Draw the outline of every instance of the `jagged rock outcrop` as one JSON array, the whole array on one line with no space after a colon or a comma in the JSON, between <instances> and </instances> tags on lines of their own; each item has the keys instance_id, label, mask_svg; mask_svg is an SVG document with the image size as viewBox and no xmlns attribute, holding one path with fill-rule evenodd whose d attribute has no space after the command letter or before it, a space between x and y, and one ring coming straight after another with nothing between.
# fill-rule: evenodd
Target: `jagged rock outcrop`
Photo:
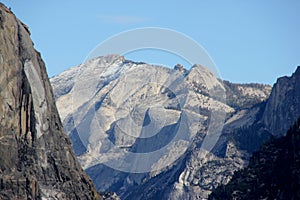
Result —
<instances>
[{"instance_id":1,"label":"jagged rock outcrop","mask_svg":"<svg viewBox=\"0 0 300 200\"><path fill-rule=\"evenodd\" d=\"M267 103L263 118L263 122L268 130L276 136L280 136L284 135L289 128L297 119L299 117L300 109L300 65L295 72L291 77L287 77L287 76L279 78L274 86Z\"/></svg>"},{"instance_id":2,"label":"jagged rock outcrop","mask_svg":"<svg viewBox=\"0 0 300 200\"><path fill-rule=\"evenodd\" d=\"M174 67L174 69L179 71L183 73L186 73L187 72L187 68L186 70L182 64L176 64Z\"/></svg>"},{"instance_id":3,"label":"jagged rock outcrop","mask_svg":"<svg viewBox=\"0 0 300 200\"><path fill-rule=\"evenodd\" d=\"M239 84L236 88L230 90L232 97L230 102L236 102L236 107L234 108L226 104L224 97L225 92L223 84L206 67L196 64L189 70L185 70L182 66L178 65L173 69L130 61L121 56L115 55L109 55L93 59L77 67L71 68L51 79L58 108L66 131L70 136L73 142L73 146L82 164L95 183L98 190L109 190L118 192L122 199L157 199L157 197L168 199L197 199L206 198L212 189L222 183L227 183L235 171L245 166L249 156L248 152L238 149L235 144L223 137L224 141L220 143L212 153L200 148L209 129L210 116L219 117L222 125L226 116L231 119L226 124L228 132L243 125L234 122L239 120L245 124L251 125L257 118L260 108L251 107L266 100L270 86L264 85L245 85ZM170 165L161 168L161 160L153 161L153 157L143 160L121 157L129 153L150 153L167 147L164 152L163 161L172 161ZM137 168L152 162L155 171L135 173ZM180 131L180 127L184 127L185 137L173 145L168 145ZM131 171L125 171L109 164L114 160L129 166ZM243 98L252 96L252 101L245 102ZM185 147L187 139L191 139L189 144ZM230 83L231 88L235 84ZM224 153L215 154L219 151Z\"/></svg>"},{"instance_id":4,"label":"jagged rock outcrop","mask_svg":"<svg viewBox=\"0 0 300 200\"><path fill-rule=\"evenodd\" d=\"M27 26L18 20L10 10L0 3L0 116L0 199L102 199L98 194L89 178L82 169L73 152L70 141L64 133L63 128L56 107L50 83L47 75L45 66L39 53L34 49Z\"/></svg>"}]
</instances>

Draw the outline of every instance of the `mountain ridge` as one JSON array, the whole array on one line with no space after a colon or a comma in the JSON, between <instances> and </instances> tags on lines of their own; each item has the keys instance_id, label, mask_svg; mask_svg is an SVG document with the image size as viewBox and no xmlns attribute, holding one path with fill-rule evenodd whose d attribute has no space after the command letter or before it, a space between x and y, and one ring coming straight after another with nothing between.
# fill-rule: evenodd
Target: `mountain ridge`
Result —
<instances>
[{"instance_id":1,"label":"mountain ridge","mask_svg":"<svg viewBox=\"0 0 300 200\"><path fill-rule=\"evenodd\" d=\"M117 56L112 60L102 56L80 66L51 79L56 97L56 101L66 129L73 141L73 146L86 170L96 184L98 190L103 189L117 191L121 198L128 199L133 198L142 200L146 196L134 196L134 194L140 194L147 189L142 185L159 177L164 173L177 175L170 179L169 185L162 193L169 198L190 198L194 195L206 199L210 191L215 185L228 182L233 172L246 164L248 154L238 150L233 143L225 144L225 158L219 158L208 152L204 152L196 147L201 146L209 126L209 119L211 111L227 113L227 120L238 113L251 108L255 103L265 101L270 91L270 86L263 85L259 88L249 88L249 85L236 85L235 89L230 88L235 85L230 83L224 84L210 72L199 65L195 65L189 70L183 70L179 65L174 69L142 63L133 62ZM195 137L191 143L186 153L174 154L180 156L178 160L170 165L155 172L149 173L132 174L119 171L93 161L87 152L93 152L99 147L97 142L92 143L82 134L82 130L91 130L93 118L99 121L101 137L111 141L113 145L119 145L124 152L138 152L153 151L153 146L160 147L168 140L159 140L161 144L154 144L148 140L141 143L133 138L154 133L146 128L149 122L156 124L155 126L160 127L160 121L166 122L158 134L162 136L177 130L182 122L180 118L184 112L193 117L187 119L191 124L188 133ZM235 108L228 106L224 98L226 86L232 93L231 102L237 104ZM216 166L222 175L215 182L210 167ZM101 144L100 152L104 154L111 148L110 143L104 143L98 140ZM131 123L130 118L142 127L133 129L126 125ZM128 116L126 109L136 105L137 109ZM243 96L252 96L254 100L244 103ZM72 97L75 102L75 109L71 110L65 107L72 104ZM199 177L198 173L204 173L208 176L207 181ZM91 120L91 123L87 126L79 119ZM75 77L80 69L88 70ZM66 79L68 73L72 73L74 78ZM149 121L145 124L144 115L147 119L147 112ZM156 109L155 101L162 107ZM79 85L72 84L75 80L79 81ZM93 138L100 137L95 131ZM129 133L129 137L124 135L122 131ZM152 198L154 194L148 194L147 198ZM84 91L84 95L75 91ZM99 160L108 158L99 156ZM185 192L179 188L188 188ZM88 77L88 83L83 77ZM138 161L132 159L132 164ZM154 166L160 166L158 161ZM222 163L225 167L218 167ZM171 159L170 154L166 158ZM151 112L147 111L148 106Z\"/></svg>"}]
</instances>

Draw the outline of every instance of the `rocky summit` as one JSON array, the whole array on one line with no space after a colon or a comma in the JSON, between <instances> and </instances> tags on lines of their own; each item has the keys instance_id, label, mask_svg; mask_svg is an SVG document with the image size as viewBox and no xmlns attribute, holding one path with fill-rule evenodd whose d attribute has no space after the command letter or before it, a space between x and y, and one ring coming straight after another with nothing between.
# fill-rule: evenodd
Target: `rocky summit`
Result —
<instances>
[{"instance_id":1,"label":"rocky summit","mask_svg":"<svg viewBox=\"0 0 300 200\"><path fill-rule=\"evenodd\" d=\"M30 33L27 26L18 20L10 10L0 3L0 115L0 199L102 199L98 194L89 178L82 169L72 149L70 141L64 132L55 104L54 98L49 80L46 71L45 65L41 58L40 54L34 49L33 44L30 38Z\"/></svg>"},{"instance_id":2,"label":"rocky summit","mask_svg":"<svg viewBox=\"0 0 300 200\"><path fill-rule=\"evenodd\" d=\"M219 185L228 183L235 171L247 165L251 151L259 146L264 140L270 136L269 132L260 136L252 134L257 146L249 146L249 150L242 147L244 135L238 134L233 135L234 131L247 127L251 127L260 120L271 90L271 86L259 84L237 84L222 81L206 68L198 64L193 65L189 70L178 64L173 69L160 66L126 60L123 56L115 55L109 55L96 58L80 65L69 69L50 79L53 87L57 106L66 131L69 135L73 143L73 147L82 165L95 184L98 191L107 190L117 192L122 199L206 199L212 190Z\"/></svg>"}]
</instances>

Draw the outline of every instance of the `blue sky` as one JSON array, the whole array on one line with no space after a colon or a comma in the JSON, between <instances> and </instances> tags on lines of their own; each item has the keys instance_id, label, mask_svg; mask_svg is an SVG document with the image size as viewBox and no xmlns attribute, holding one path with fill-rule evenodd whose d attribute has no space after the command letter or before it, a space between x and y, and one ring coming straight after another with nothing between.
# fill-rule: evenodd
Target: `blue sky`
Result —
<instances>
[{"instance_id":1,"label":"blue sky","mask_svg":"<svg viewBox=\"0 0 300 200\"><path fill-rule=\"evenodd\" d=\"M261 1L257 0L247 1L234 0L220 1L212 0L208 1L194 0L170 0L160 1L156 0L148 1L133 0L129 1L113 0L109 1L93 0L86 1L80 0L48 1L28 0L24 1L16 0L1 0L4 4L10 7L17 17L29 26L36 49L41 52L43 58L46 63L49 76L52 76L70 67L82 63L89 52L99 44L111 36L130 29L146 27L161 27L176 30L192 38L204 47L216 64L222 78L234 82L256 82L273 84L279 76L290 75L300 63L300 22L299 17L300 1L292 0L283 1L275 0L269 0ZM164 54L160 52L152 52L146 51L127 56L131 59L153 63L158 63L173 66L181 60L171 55Z\"/></svg>"}]
</instances>

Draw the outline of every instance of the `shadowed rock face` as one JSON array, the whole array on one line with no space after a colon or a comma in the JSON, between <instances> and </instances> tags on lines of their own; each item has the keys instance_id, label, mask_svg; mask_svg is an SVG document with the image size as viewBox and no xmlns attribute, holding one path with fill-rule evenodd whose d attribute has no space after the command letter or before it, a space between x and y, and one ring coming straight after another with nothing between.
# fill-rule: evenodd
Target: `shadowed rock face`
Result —
<instances>
[{"instance_id":1,"label":"shadowed rock face","mask_svg":"<svg viewBox=\"0 0 300 200\"><path fill-rule=\"evenodd\" d=\"M291 77L287 77L287 76L279 78L273 88L272 92L268 101L266 107L263 118L263 122L265 123L266 127L268 127L270 132L272 132L276 136L280 136L284 135L289 128L293 125L294 121L296 121L299 116L300 110L300 86L299 82L300 78L300 65L295 72Z\"/></svg>"},{"instance_id":2,"label":"shadowed rock face","mask_svg":"<svg viewBox=\"0 0 300 200\"><path fill-rule=\"evenodd\" d=\"M0 119L0 199L43 199L102 199L98 194L88 176L84 173L73 152L70 141L64 133L62 126L55 104L53 95L44 64L39 53L34 49L33 44L29 36L30 34L27 27L18 20L10 10L0 3Z\"/></svg>"}]
</instances>

